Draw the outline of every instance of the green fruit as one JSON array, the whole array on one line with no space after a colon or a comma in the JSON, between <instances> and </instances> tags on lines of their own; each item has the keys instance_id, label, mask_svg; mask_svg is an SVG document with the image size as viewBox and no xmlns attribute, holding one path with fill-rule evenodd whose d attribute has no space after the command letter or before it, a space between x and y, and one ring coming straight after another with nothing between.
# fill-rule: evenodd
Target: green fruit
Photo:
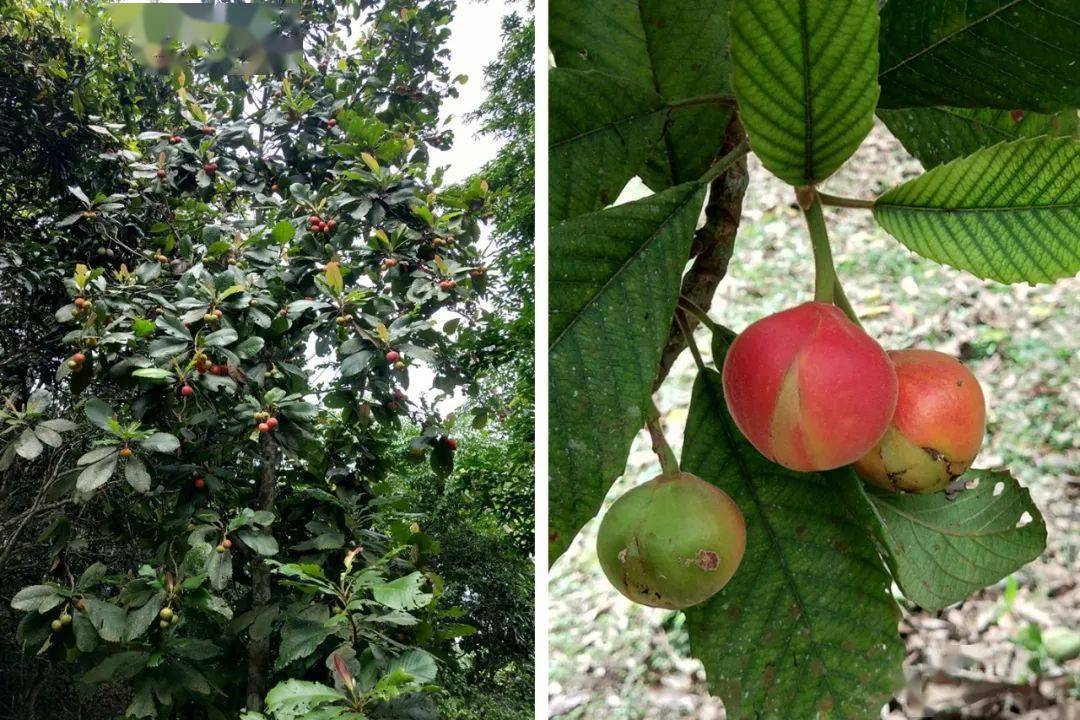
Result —
<instances>
[{"instance_id":1,"label":"green fruit","mask_svg":"<svg viewBox=\"0 0 1080 720\"><path fill-rule=\"evenodd\" d=\"M597 551L601 565L608 579L623 595L640 604L670 609L683 609L703 602L724 587L739 567L745 547L745 523L740 509L723 491L691 474L679 473L669 478L661 475L627 492L614 503L603 519L598 532Z\"/></svg>"},{"instance_id":2,"label":"green fruit","mask_svg":"<svg viewBox=\"0 0 1080 720\"><path fill-rule=\"evenodd\" d=\"M73 620L72 615L65 613L60 616L59 620L63 626L67 626L71 624Z\"/></svg>"},{"instance_id":3,"label":"green fruit","mask_svg":"<svg viewBox=\"0 0 1080 720\"><path fill-rule=\"evenodd\" d=\"M180 620L180 619L179 615L174 615L174 616L171 621L170 620L171 625L175 625L179 624Z\"/></svg>"},{"instance_id":4,"label":"green fruit","mask_svg":"<svg viewBox=\"0 0 1080 720\"><path fill-rule=\"evenodd\" d=\"M58 633L62 631L63 627L64 627L62 623L59 619L55 619L50 624L51 628L54 633Z\"/></svg>"},{"instance_id":5,"label":"green fruit","mask_svg":"<svg viewBox=\"0 0 1080 720\"><path fill-rule=\"evenodd\" d=\"M159 615L162 620L166 621L170 621L174 617L174 613L172 609L167 606L160 611Z\"/></svg>"},{"instance_id":6,"label":"green fruit","mask_svg":"<svg viewBox=\"0 0 1080 720\"><path fill-rule=\"evenodd\" d=\"M163 620L159 622L159 626L162 630L167 629L170 625L171 624L167 621Z\"/></svg>"}]
</instances>

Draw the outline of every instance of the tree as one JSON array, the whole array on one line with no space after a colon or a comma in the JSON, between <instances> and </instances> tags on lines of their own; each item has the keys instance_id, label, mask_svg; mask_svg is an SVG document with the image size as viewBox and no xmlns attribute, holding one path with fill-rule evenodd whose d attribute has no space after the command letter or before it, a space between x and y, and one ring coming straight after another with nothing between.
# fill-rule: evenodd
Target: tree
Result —
<instances>
[{"instance_id":1,"label":"tree","mask_svg":"<svg viewBox=\"0 0 1080 720\"><path fill-rule=\"evenodd\" d=\"M101 77L82 74L92 50L49 5L24 0L4 8L18 22L2 48L13 59L28 49L15 41L30 34L64 47L73 59L61 72L40 52L31 61L94 88L103 117L74 106L89 160L35 185L27 172L17 202L48 248L40 254L14 250L35 273L17 309L59 337L28 371L5 379L6 404L0 467L22 505L8 511L18 531L5 541L5 555L27 548L26 527L41 526L46 556L20 574L36 576L10 602L21 618L16 639L25 653L72 663L83 683L127 687L116 710L130 717L301 718L333 713L392 718L433 716L438 666L432 651L468 631L433 565L437 544L422 528L423 517L387 484L386 427L419 428L412 446L441 478L454 468L455 447L433 395L409 395L410 370L424 363L444 392L469 383L475 369L455 349L460 335L476 331L487 278L478 248L479 223L491 213L491 194L484 178L447 188L429 166L428 148L453 141L438 126L439 99L455 92L443 48L452 2L311 3L304 11L312 48L299 68L280 77L225 76L200 48L175 48L178 66L161 77L135 68L98 5L108 55L94 67ZM12 322L5 340L43 347ZM68 87L57 81L44 95L63 109ZM38 107L27 93L12 93L19 108ZM363 31L355 48L346 42L353 23ZM144 92L148 101L124 104L130 95Z\"/></svg>"},{"instance_id":2,"label":"tree","mask_svg":"<svg viewBox=\"0 0 1080 720\"><path fill-rule=\"evenodd\" d=\"M1076 7L1019 5L1009 16L1009 33L998 33L1002 2L981 8L949 1L933 13L909 0L831 4L790 0L588 4L556 0L551 7L551 96L550 557L555 563L623 470L635 433L647 426L664 470L662 479L627 500L598 542L605 571L617 587L640 601L672 607L675 576L652 572L672 559L698 579L743 559L727 587L686 611L692 653L705 664L711 690L722 697L730 717L874 717L903 682L893 581L910 601L933 611L956 602L1038 557L1045 545L1045 524L1026 490L1005 471L965 470L982 435L981 396L954 359L918 360L931 376L914 374L864 333L833 266L823 205L870 211L886 231L924 258L1000 282L1052 282L1080 271L1080 209L1076 195L1080 153L1076 132L1080 85L1062 69L1079 59L1064 25L1080 19ZM814 302L762 319L737 335L709 316L710 302L732 255L747 179L746 155L752 150L767 170L792 186L794 201L805 215L814 263ZM732 519L732 545L674 559L638 531L679 522L650 516L682 471L700 477L731 496L745 517L745 557ZM877 114L928 171L874 199L832 197L818 187L857 150ZM688 346L698 366L680 459L669 450L651 396ZM957 387L968 393L949 426L940 407L927 415L925 443L908 424L910 406L927 394L946 397ZM707 366L689 337L701 323L711 331L713 367ZM635 202L611 205L635 175L653 193ZM955 453L943 427L963 430ZM626 507L640 508L638 523L624 523ZM1054 48L1052 62L1039 62L1039 49ZM854 469L877 480L864 485Z\"/></svg>"}]
</instances>

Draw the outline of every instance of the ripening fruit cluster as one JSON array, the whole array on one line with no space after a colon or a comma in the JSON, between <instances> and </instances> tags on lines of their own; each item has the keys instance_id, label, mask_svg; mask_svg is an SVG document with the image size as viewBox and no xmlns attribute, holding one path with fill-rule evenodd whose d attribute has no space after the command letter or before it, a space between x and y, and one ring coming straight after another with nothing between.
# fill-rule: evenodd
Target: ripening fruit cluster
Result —
<instances>
[{"instance_id":1,"label":"ripening fruit cluster","mask_svg":"<svg viewBox=\"0 0 1080 720\"><path fill-rule=\"evenodd\" d=\"M902 350L887 353L835 306L812 301L751 323L731 344L722 370L725 400L735 424L760 453L780 465L801 472L824 471L852 464L863 478L886 489L925 493L939 491L970 467L983 441L986 403L977 380L961 363L946 355L930 350Z\"/></svg>"},{"instance_id":2,"label":"ripening fruit cluster","mask_svg":"<svg viewBox=\"0 0 1080 720\"><path fill-rule=\"evenodd\" d=\"M324 220L319 215L311 215L309 218L309 228L312 233L318 233L329 234L336 228L337 224L336 220L332 218Z\"/></svg>"},{"instance_id":3,"label":"ripening fruit cluster","mask_svg":"<svg viewBox=\"0 0 1080 720\"><path fill-rule=\"evenodd\" d=\"M725 401L734 422L750 443L769 460L797 472L824 471L850 465L867 481L888 490L922 493L938 492L970 467L983 442L986 403L976 377L956 359L934 351L913 349L887 352L832 304L809 302L756 321L734 339L721 369ZM640 604L677 610L701 603L723 588L737 570L745 548L745 523L739 507L724 491L687 472L658 476L626 493L614 503L601 522L597 543L598 558L608 579L623 595Z\"/></svg>"}]
</instances>

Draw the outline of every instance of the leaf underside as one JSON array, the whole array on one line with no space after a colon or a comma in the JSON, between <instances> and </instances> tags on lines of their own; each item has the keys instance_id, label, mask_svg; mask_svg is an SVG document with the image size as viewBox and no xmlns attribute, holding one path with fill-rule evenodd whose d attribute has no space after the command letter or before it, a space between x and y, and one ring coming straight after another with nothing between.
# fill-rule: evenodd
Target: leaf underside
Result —
<instances>
[{"instance_id":1,"label":"leaf underside","mask_svg":"<svg viewBox=\"0 0 1080 720\"><path fill-rule=\"evenodd\" d=\"M1024 282L1051 282L1080 272L1080 140L1041 137L1000 144L938 167L885 193L875 202L874 216L884 229L921 256L1004 283Z\"/></svg>"},{"instance_id":2,"label":"leaf underside","mask_svg":"<svg viewBox=\"0 0 1080 720\"><path fill-rule=\"evenodd\" d=\"M571 217L598 210L614 202L621 190L642 166L650 150L662 134L666 115L662 99L648 87L629 80L597 72L555 68L550 71L550 169L549 215L552 225Z\"/></svg>"},{"instance_id":3,"label":"leaf underside","mask_svg":"<svg viewBox=\"0 0 1080 720\"><path fill-rule=\"evenodd\" d=\"M889 0L881 11L880 56L881 107L890 108L937 105L1046 111L1080 107L1080 41L1080 3L1070 0Z\"/></svg>"},{"instance_id":4,"label":"leaf underside","mask_svg":"<svg viewBox=\"0 0 1080 720\"><path fill-rule=\"evenodd\" d=\"M970 486L953 499L943 492L926 495L892 493L878 488L855 486L851 505L862 507L869 527L878 539L895 581L907 598L925 609L935 611L962 600L976 591L993 584L1039 556L1045 548L1046 526L1028 491L1007 473L973 469L964 476ZM1020 524L1026 513L1029 523Z\"/></svg>"},{"instance_id":5,"label":"leaf underside","mask_svg":"<svg viewBox=\"0 0 1080 720\"><path fill-rule=\"evenodd\" d=\"M730 0L595 0L587 3L579 0L553 0L550 5L550 45L558 67L597 71L626 78L653 89L669 105L679 105L686 100L712 98L715 102L701 102L672 109L663 143L658 143L645 166L639 169L643 180L655 191L699 178L719 153L733 110L729 103L720 102L732 96L730 81L729 26Z\"/></svg>"},{"instance_id":6,"label":"leaf underside","mask_svg":"<svg viewBox=\"0 0 1080 720\"><path fill-rule=\"evenodd\" d=\"M551 563L565 550L583 524L596 514L611 483L622 473L632 440L643 424L644 411L674 309L695 226L704 198L704 187L687 184L642 200L575 218L552 229L550 243L550 467Z\"/></svg>"},{"instance_id":7,"label":"leaf underside","mask_svg":"<svg viewBox=\"0 0 1080 720\"><path fill-rule=\"evenodd\" d=\"M1032 112L1016 113L1006 110L945 107L926 107L878 111L878 115L889 129L900 141L905 149L929 169L998 143L1043 135L1070 137L1078 137L1078 117L1076 109L1052 114L1044 114Z\"/></svg>"},{"instance_id":8,"label":"leaf underside","mask_svg":"<svg viewBox=\"0 0 1080 720\"><path fill-rule=\"evenodd\" d=\"M877 718L881 708L903 683L901 668L903 645L896 630L900 612L889 594L890 579L869 535L845 504L844 493L860 483L850 470L808 474L791 472L764 459L740 434L725 408L720 373L705 369L695 382L685 437L682 468L722 488L742 509L748 527L744 560L729 584L709 601L686 611L693 654L703 661L712 691L722 697L730 718Z\"/></svg>"},{"instance_id":9,"label":"leaf underside","mask_svg":"<svg viewBox=\"0 0 1080 720\"><path fill-rule=\"evenodd\" d=\"M741 0L735 3L731 21L734 88L741 118L754 151L767 169L784 181L796 186L818 183L836 171L858 147L871 128L878 95L877 74L877 42L878 20L876 0L856 0L844 4L842 11L830 3L807 0Z\"/></svg>"}]
</instances>

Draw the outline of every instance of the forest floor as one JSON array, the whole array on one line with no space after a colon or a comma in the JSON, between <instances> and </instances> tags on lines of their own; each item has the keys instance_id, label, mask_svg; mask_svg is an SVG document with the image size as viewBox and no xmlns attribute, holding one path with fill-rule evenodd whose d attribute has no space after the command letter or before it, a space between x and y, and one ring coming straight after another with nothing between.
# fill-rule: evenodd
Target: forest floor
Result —
<instances>
[{"instance_id":1,"label":"forest floor","mask_svg":"<svg viewBox=\"0 0 1080 720\"><path fill-rule=\"evenodd\" d=\"M839 275L868 332L886 348L927 347L960 357L980 380L988 401L987 440L975 464L983 469L1005 466L1030 490L1048 525L1048 547L1040 558L1007 579L940 613L921 612L905 606L900 630L906 641L906 688L883 712L882 718L1080 720L1080 658L1054 663L1041 643L1027 640L1038 627L1044 639L1080 630L1080 279L1063 280L1052 286L999 285L916 256L876 227L869 211L826 210ZM675 718L724 719L722 702L708 696L703 666L691 657L682 614L633 605L608 585L594 556L596 521L592 521L551 571L549 625L551 663L549 716L571 720L665 720ZM738 331L759 317L812 298L812 263L808 237L791 190L751 159L751 179L732 263L712 305L711 317ZM877 126L859 151L822 189L833 194L871 198L922 170L882 126ZM689 354L684 352L657 397L669 440L679 453L695 369ZM626 490L660 472L643 432L634 443L626 473L612 487L604 508ZM707 333L699 329L696 341L709 362Z\"/></svg>"}]
</instances>

